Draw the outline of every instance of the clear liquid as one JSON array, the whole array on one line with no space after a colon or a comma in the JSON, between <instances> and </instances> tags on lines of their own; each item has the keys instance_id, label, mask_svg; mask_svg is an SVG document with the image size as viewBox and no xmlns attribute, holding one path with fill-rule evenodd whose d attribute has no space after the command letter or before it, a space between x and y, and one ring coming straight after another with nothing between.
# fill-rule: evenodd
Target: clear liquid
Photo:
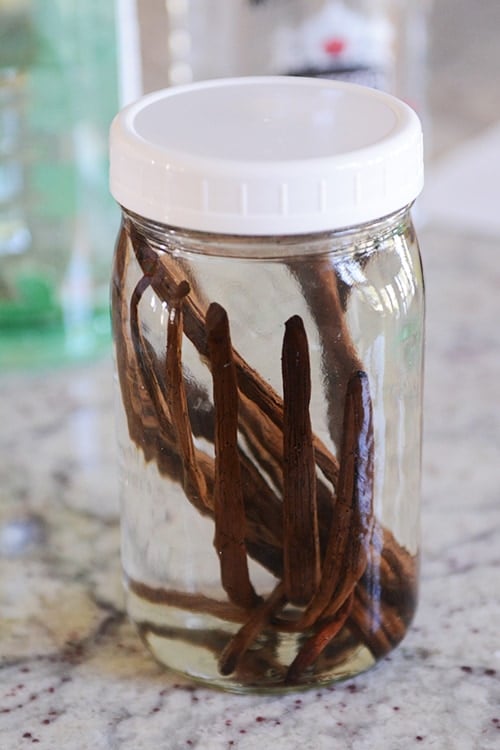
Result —
<instances>
[{"instance_id":1,"label":"clear liquid","mask_svg":"<svg viewBox=\"0 0 500 750\"><path fill-rule=\"evenodd\" d=\"M195 681L238 693L284 692L310 688L349 678L372 667L377 662L369 650L346 629L325 651L316 665L292 684L287 684L287 669L299 652L305 640L303 635L279 633L271 629L263 631L249 648L240 662L236 673L229 676L222 675L219 666L219 655L237 632L238 625L229 625L226 620L208 616L197 616L182 609L155 605L129 592L127 600L128 612L135 623L141 639L159 662L178 674L187 675Z\"/></svg>"},{"instance_id":2,"label":"clear liquid","mask_svg":"<svg viewBox=\"0 0 500 750\"><path fill-rule=\"evenodd\" d=\"M281 352L284 324L293 314L302 317L308 338L312 389L310 412L313 432L331 453L339 457L344 399L339 396L344 377L328 350L339 329L321 298L333 268L337 287L344 294L344 319L357 351L346 367L362 365L368 376L372 400L375 453L373 511L376 520L365 572L357 585L350 613L305 668L294 672L292 666L329 625L326 615L296 633L283 626L282 617L300 620L305 608L277 607L255 632L240 653L233 671L226 675L221 667L221 654L254 614L232 603L221 583L220 559L214 546L214 521L210 514L202 515L182 488L182 477L173 475L158 445L154 423L130 440L130 416L121 409L122 477L122 558L128 589L128 610L146 644L162 664L200 680L235 691L280 691L317 685L350 676L370 667L401 640L412 618L416 599L421 392L422 294L417 247L408 242L409 233L399 229L386 235L384 242L360 244L359 251L338 251L326 256L288 260L230 258L181 251L181 266L199 301L217 301L228 312L233 348L281 399ZM181 347L186 388L192 399L190 414L195 446L209 462L214 462L212 376L196 345L185 335ZM149 287L138 304L142 331L156 355L156 376L161 382L169 310ZM249 548L249 576L258 595L268 600L280 580L279 562ZM240 456L257 468L271 497L281 498L280 474L260 465L248 441L241 409L239 442ZM264 530L271 519L261 499L251 494L249 474L243 481L247 515L257 515ZM121 363L121 383L133 392L137 390L136 376ZM329 513L319 516L323 555L329 531ZM127 284L131 292L141 275L132 257Z\"/></svg>"},{"instance_id":3,"label":"clear liquid","mask_svg":"<svg viewBox=\"0 0 500 750\"><path fill-rule=\"evenodd\" d=\"M374 586L364 618L366 633L362 634L349 620L310 667L290 682L288 678L288 670L306 642L318 630L314 626L299 633L282 632L279 626L269 625L262 628L238 661L237 669L227 676L221 672L219 660L224 650L251 615L232 605L221 585L217 556L213 544L214 529L212 520L201 518L188 502L177 484L167 482L151 467L144 467L141 453L136 451L136 473L133 466L132 451L129 447L126 457L129 477L126 489L129 499L124 506L122 520L122 555L127 593L127 610L142 639L157 660L175 672L186 674L196 680L237 692L267 692L302 689L345 679L370 668L404 636L413 616L416 600L416 560L405 553L405 558L411 561L413 580L405 582L400 603L390 594ZM250 575L255 588L266 599L277 585L276 578L254 561L250 561ZM382 635L379 639L380 614L384 599L391 597L391 615L398 619L393 642L387 645ZM155 491L156 502L148 499L148 494ZM292 612L292 619L300 617L300 610ZM374 579L378 578L375 558Z\"/></svg>"}]
</instances>

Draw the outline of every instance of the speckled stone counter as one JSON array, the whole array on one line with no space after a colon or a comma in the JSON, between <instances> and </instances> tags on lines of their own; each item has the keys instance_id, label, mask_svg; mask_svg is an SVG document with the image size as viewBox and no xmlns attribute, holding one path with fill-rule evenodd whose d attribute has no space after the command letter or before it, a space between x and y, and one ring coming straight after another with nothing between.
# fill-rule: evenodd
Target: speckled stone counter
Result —
<instances>
[{"instance_id":1,"label":"speckled stone counter","mask_svg":"<svg viewBox=\"0 0 500 750\"><path fill-rule=\"evenodd\" d=\"M415 622L403 644L376 668L354 680L325 689L280 697L239 697L199 688L165 672L149 657L123 613L119 558L118 510L112 410L112 371L108 359L85 369L60 371L46 376L3 376L1 383L0 552L0 747L15 750L38 744L41 749L118 750L163 749L338 748L399 750L414 747L464 750L498 748L500 741L500 424L498 418L498 367L500 347L499 251L494 240L456 234L448 228L432 225L421 232L428 291L428 328L422 540L423 559L420 607Z\"/></svg>"}]
</instances>

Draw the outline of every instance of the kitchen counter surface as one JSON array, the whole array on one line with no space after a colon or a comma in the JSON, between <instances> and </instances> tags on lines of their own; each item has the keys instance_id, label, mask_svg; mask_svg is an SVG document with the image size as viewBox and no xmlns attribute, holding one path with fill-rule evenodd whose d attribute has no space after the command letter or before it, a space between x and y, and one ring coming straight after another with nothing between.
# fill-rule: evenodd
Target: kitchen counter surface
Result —
<instances>
[{"instance_id":1,"label":"kitchen counter surface","mask_svg":"<svg viewBox=\"0 0 500 750\"><path fill-rule=\"evenodd\" d=\"M239 697L199 688L160 669L148 655L124 615L120 575L112 401L111 363L107 360L84 369L60 371L49 376L2 377L0 545L1 566L0 677L0 745L7 750L39 744L41 749L118 750L202 748L340 748L397 750L414 746L463 750L497 748L500 741L500 547L498 369L500 303L498 257L493 240L456 234L447 227L431 225L421 233L428 288L428 327L422 542L423 561L420 604L416 620L402 646L370 672L330 688L278 697Z\"/></svg>"},{"instance_id":2,"label":"kitchen counter surface","mask_svg":"<svg viewBox=\"0 0 500 750\"><path fill-rule=\"evenodd\" d=\"M1 750L23 750L35 745L42 750L213 750L298 749L407 750L413 747L460 750L491 750L500 747L500 377L500 261L497 234L470 223L462 226L423 204L418 212L428 300L422 531L421 601L415 621L402 645L370 672L332 687L277 697L231 695L198 687L163 670L150 658L124 614L120 574L116 460L114 443L112 371L110 357L82 368L70 368L43 375L5 374L0 377L0 720ZM444 140L441 130L437 139L441 148Z\"/></svg>"}]
</instances>

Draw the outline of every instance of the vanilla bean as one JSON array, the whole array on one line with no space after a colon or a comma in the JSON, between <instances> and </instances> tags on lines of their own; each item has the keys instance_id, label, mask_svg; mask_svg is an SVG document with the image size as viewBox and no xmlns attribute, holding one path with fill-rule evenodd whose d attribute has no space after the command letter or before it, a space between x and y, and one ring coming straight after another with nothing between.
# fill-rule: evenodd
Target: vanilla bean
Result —
<instances>
[{"instance_id":1,"label":"vanilla bean","mask_svg":"<svg viewBox=\"0 0 500 750\"><path fill-rule=\"evenodd\" d=\"M141 414L128 407L129 432L135 443L142 449L148 448L147 460L155 459L160 469L175 481L182 481L182 465L175 451L176 441L171 426L168 434L159 434L156 413L165 413L166 388L161 381L160 370L147 341L142 336L137 320L135 320L136 350L141 348L142 374L138 375L135 391L146 402L152 421L150 430ZM240 453L241 470L247 520L248 547L253 557L273 573L281 571L281 546L282 530L281 503L253 464ZM147 278L153 289L157 289L157 273L165 281L164 274L158 263L158 255L153 250L143 259L142 268L150 274ZM204 467L205 480L209 489L213 486L213 470L209 457L198 451L197 456L198 464ZM133 348L124 354L127 364L120 368L121 372L134 372L138 369ZM117 326L119 341L126 344L126 317L122 316L123 323ZM146 432L156 437L150 449L144 443ZM177 287L170 283L168 291L168 300L175 299ZM206 508L188 495L188 499L202 512L206 514ZM185 301L184 307L191 310L195 302L190 299ZM134 298L133 314L137 317L138 298ZM214 424L204 425L205 432L213 431ZM122 393L125 405L127 392L123 386ZM144 377L146 390L142 385ZM154 402L150 403L151 394ZM132 419L132 412L137 416ZM188 317L185 311L184 320Z\"/></svg>"},{"instance_id":2,"label":"vanilla bean","mask_svg":"<svg viewBox=\"0 0 500 750\"><path fill-rule=\"evenodd\" d=\"M248 575L247 553L280 579L283 575L284 533L279 496L284 481L280 480L286 405L268 384L233 348L228 338L227 348L232 366L233 395L237 400L236 418L231 423L233 461L240 469L229 469L229 487L236 487L234 514L226 529L232 549L244 574L247 600L244 608L228 603L214 615L231 621L231 612L239 612L237 622L243 622L242 644L228 662L236 665L266 624L271 632L298 631L314 626L313 639L304 653L299 651L288 679L296 679L321 656L345 612L349 628L375 655L384 653L403 636L414 609L416 562L387 529L378 526L376 541L371 503L373 449L371 427L371 408L365 373L358 373L349 385L344 420L354 457L343 446L340 479L336 459L312 433L313 460L338 493L337 502L323 479L312 479L311 460L305 460L307 487L316 487L317 531L324 559L320 585L291 628L275 616L285 600L270 609L266 621L254 616L266 603L259 604ZM191 431L217 443L217 409L187 414L188 389L193 386L183 377L180 350L182 330L212 370L215 391L215 379L205 318L207 305L196 288L180 306L179 292L186 277L182 264L167 253L156 252L130 222L127 226L135 256L144 275L133 293L129 310L124 296L128 259L126 231L122 231L113 284L114 324L121 387L130 435L147 460L155 460L161 472L175 481L183 482L188 500L201 512L217 518L217 510L206 506L200 498L225 495L212 458L193 447ZM341 389L336 386L360 365L345 322L334 269L314 267L301 281L305 297L318 328L323 350L323 370L331 370L330 386L327 390L329 426L332 437L337 441L342 419ZM148 288L173 311L174 323L181 324L168 335L177 346L166 353L170 361L162 363L143 334L137 317L140 300ZM234 577L226 570L229 598L240 585L238 571ZM202 492L192 478L194 464L207 488ZM333 319L337 328L334 350L328 351ZM176 389L184 388L184 407L175 397ZM242 449L237 443L237 429L246 442ZM236 518L243 518L243 529L236 531ZM195 596L188 607L196 611L199 604ZM130 324L132 345L126 330ZM349 493L355 502L349 509Z\"/></svg>"},{"instance_id":3,"label":"vanilla bean","mask_svg":"<svg viewBox=\"0 0 500 750\"><path fill-rule=\"evenodd\" d=\"M153 587L136 580L129 576L125 576L126 586L132 593L144 600L156 605L161 605L212 616L230 622L245 623L251 611L229 602L216 600L201 594L191 593L158 587Z\"/></svg>"},{"instance_id":4,"label":"vanilla bean","mask_svg":"<svg viewBox=\"0 0 500 750\"><path fill-rule=\"evenodd\" d=\"M277 558L272 568L266 567L275 575L281 568L281 559L282 553L281 548L283 532L282 505L281 501L268 485L259 470L243 452L239 451L239 455L245 513L247 524L247 533L248 543L267 545L274 548Z\"/></svg>"},{"instance_id":5,"label":"vanilla bean","mask_svg":"<svg viewBox=\"0 0 500 750\"><path fill-rule=\"evenodd\" d=\"M384 616L373 605L373 601L361 587L357 587L349 625L358 635L377 660L392 650L393 646L403 637L407 626L401 621L394 629L394 635L389 634L383 624ZM387 608L383 607L384 614L387 614Z\"/></svg>"},{"instance_id":6,"label":"vanilla bean","mask_svg":"<svg viewBox=\"0 0 500 750\"><path fill-rule=\"evenodd\" d=\"M383 656L402 640L411 621L416 607L418 560L397 543L392 533L376 524L372 537L378 540L370 546L367 566L362 578L355 590L355 598L348 625L365 644L376 658ZM389 564L389 558L394 568Z\"/></svg>"},{"instance_id":7,"label":"vanilla bean","mask_svg":"<svg viewBox=\"0 0 500 750\"><path fill-rule=\"evenodd\" d=\"M142 375L131 340L129 305L126 292L126 279L129 265L128 238L125 225L122 224L117 246L113 270L112 292L113 330L118 373L124 408L130 436L133 441L143 452L146 461L155 460L162 472L178 480L182 470L177 454L162 433L155 410L148 394L142 384Z\"/></svg>"},{"instance_id":8,"label":"vanilla bean","mask_svg":"<svg viewBox=\"0 0 500 750\"><path fill-rule=\"evenodd\" d=\"M239 415L240 431L245 440L249 451L263 473L268 476L273 486L279 493L283 494L283 433L270 418L259 409L256 404L240 392L239 407ZM324 516L326 512L328 519L334 502L334 496L331 487L315 473L317 499Z\"/></svg>"},{"instance_id":9,"label":"vanilla bean","mask_svg":"<svg viewBox=\"0 0 500 750\"><path fill-rule=\"evenodd\" d=\"M140 383L144 386L138 388L139 392L144 391L149 398L149 403L142 397L153 427L158 431L156 438L157 455L161 455L161 461L167 465L169 475L177 481L182 481L183 475L182 461L177 450L176 440L166 399L160 386L149 355L149 349L143 336L139 318L139 304L145 292L151 285L150 277L145 276L139 280L131 296L130 307L130 331L135 359L134 364L140 375ZM194 503L200 512L206 512L203 502L198 498L194 498ZM149 417L145 415L143 420L146 425Z\"/></svg>"},{"instance_id":10,"label":"vanilla bean","mask_svg":"<svg viewBox=\"0 0 500 750\"><path fill-rule=\"evenodd\" d=\"M189 292L189 283L181 282L172 301L168 313L167 336L166 365L166 382L167 404L170 411L184 470L184 489L195 506L203 505L207 508L212 508L212 503L207 492L207 484L204 476L198 465L197 452L193 443L181 362L181 353L183 329L182 320L182 308L183 300Z\"/></svg>"},{"instance_id":11,"label":"vanilla bean","mask_svg":"<svg viewBox=\"0 0 500 750\"><path fill-rule=\"evenodd\" d=\"M151 247L149 242L130 222L127 226L136 258L144 273L151 274L153 288L159 299L168 303L180 283L185 277L184 272L167 253L159 254ZM283 427L283 401L272 388L237 352L233 350L233 357L237 373L239 388L282 431ZM206 334L204 324L204 303L191 294L185 305L184 318L184 331L201 356L206 358L208 354ZM327 479L335 485L338 474L338 463L336 459L317 436L314 436L314 445L317 464Z\"/></svg>"},{"instance_id":12,"label":"vanilla bean","mask_svg":"<svg viewBox=\"0 0 500 750\"><path fill-rule=\"evenodd\" d=\"M137 367L130 365L136 361L127 333L129 329L129 303L126 292L126 279L129 267L128 238L124 222L122 221L115 254L111 287L112 299L112 323L118 374L119 380L130 437L137 444L144 444L145 438L142 422L143 405L141 399L142 392L139 386L140 376Z\"/></svg>"},{"instance_id":13,"label":"vanilla bean","mask_svg":"<svg viewBox=\"0 0 500 750\"><path fill-rule=\"evenodd\" d=\"M245 540L246 525L238 447L238 397L235 367L233 362L229 326L226 311L216 303L212 303L207 311L206 322L209 355L213 380L213 394L215 413L215 486L214 490L215 536L214 543L220 560L221 578L222 584L231 601L245 607L251 607L257 603L258 599L249 577L247 553Z\"/></svg>"},{"instance_id":14,"label":"vanilla bean","mask_svg":"<svg viewBox=\"0 0 500 750\"><path fill-rule=\"evenodd\" d=\"M409 585L415 589L417 585L418 567L418 560L413 556L409 554L402 555L402 548L395 538L392 532L387 527L382 527L381 556L382 573L385 579L384 585L388 588L392 587L396 590L405 585Z\"/></svg>"},{"instance_id":15,"label":"vanilla bean","mask_svg":"<svg viewBox=\"0 0 500 750\"><path fill-rule=\"evenodd\" d=\"M236 669L240 660L265 626L269 621L274 611L283 605L286 600L283 583L280 582L275 588L268 598L254 609L251 616L235 636L231 639L222 652L219 659L219 670L222 675L226 676L233 673Z\"/></svg>"},{"instance_id":16,"label":"vanilla bean","mask_svg":"<svg viewBox=\"0 0 500 750\"><path fill-rule=\"evenodd\" d=\"M285 592L289 602L298 606L305 606L317 590L321 573L316 494L316 481L315 462L309 408L311 392L309 352L307 339L302 319L297 315L286 321L282 352L282 366L284 401L284 428L283 432L284 456L283 468L284 478L283 508L284 518L284 532L283 543Z\"/></svg>"},{"instance_id":17,"label":"vanilla bean","mask_svg":"<svg viewBox=\"0 0 500 750\"><path fill-rule=\"evenodd\" d=\"M303 645L288 669L285 679L285 684L292 685L297 683L304 671L314 665L318 658L334 637L336 637L346 622L352 608L354 597L353 591L335 614L320 624L318 629Z\"/></svg>"},{"instance_id":18,"label":"vanilla bean","mask_svg":"<svg viewBox=\"0 0 500 750\"><path fill-rule=\"evenodd\" d=\"M342 438L343 397L346 391L347 385L353 371L364 369L358 356L347 325L345 313L345 302L340 295L339 288L340 283L335 270L335 265L330 257L321 256L310 260L305 265L302 261L289 263L289 268L300 284L303 294L317 327L321 343L322 357L322 365L328 408L328 424L330 435L336 446L340 446Z\"/></svg>"},{"instance_id":19,"label":"vanilla bean","mask_svg":"<svg viewBox=\"0 0 500 750\"><path fill-rule=\"evenodd\" d=\"M176 432L173 426L168 402L157 376L156 370L150 356L150 349L142 333L139 318L139 304L145 291L151 286L151 276L145 276L138 282L131 296L130 309L130 329L136 363L152 407L152 417L157 429L156 441L160 441L156 455L159 464L164 466L170 476L177 481L183 481L186 493L193 505L204 515L212 507L206 485L213 486L213 466L211 460L201 451L193 451L193 465L184 466L178 451ZM175 402L177 418L182 420L181 395L177 392L178 398ZM173 309L174 331L178 321L174 301ZM181 385L173 383L173 388L181 389ZM186 289L181 286L180 295ZM184 428L180 425L181 435ZM184 432L190 428L185 426ZM132 360L131 352L128 357ZM139 393L144 389L138 388Z\"/></svg>"},{"instance_id":20,"label":"vanilla bean","mask_svg":"<svg viewBox=\"0 0 500 750\"><path fill-rule=\"evenodd\" d=\"M281 494L283 490L283 478L282 463L283 459L282 440L282 432L248 397L240 392L239 405L239 417L240 430L250 454L255 460L262 472L269 478L273 485Z\"/></svg>"},{"instance_id":21,"label":"vanilla bean","mask_svg":"<svg viewBox=\"0 0 500 750\"><path fill-rule=\"evenodd\" d=\"M371 599L380 599L383 604L396 607L400 614L401 619L408 625L414 613L418 586L418 556L413 556L398 543L390 530L381 526L379 522L375 522L371 536L372 542L368 549L368 559L367 566L360 583Z\"/></svg>"},{"instance_id":22,"label":"vanilla bean","mask_svg":"<svg viewBox=\"0 0 500 750\"><path fill-rule=\"evenodd\" d=\"M342 605L350 595L363 573L367 563L367 550L373 525L372 495L373 491L373 433L371 404L367 375L363 372L357 372L350 379L347 389L344 412L344 427L337 497L319 588L300 620L300 627L304 628L313 624L326 610L330 613Z\"/></svg>"},{"instance_id":23,"label":"vanilla bean","mask_svg":"<svg viewBox=\"0 0 500 750\"><path fill-rule=\"evenodd\" d=\"M282 508L281 501L269 486L256 465L238 448L239 452L247 525L247 544L253 548L252 556L275 574L281 570ZM203 407L200 411L188 410L191 426L195 425L194 434L204 436L207 440L214 439L215 422L213 406L204 400ZM196 451L196 460L203 473L209 497L213 497L214 475L214 468L212 459L202 451ZM162 365L148 341L143 338L143 345L165 399L167 398L167 390L163 381L166 365ZM208 398L202 389L184 378L183 384L189 398ZM162 451L154 457L161 472L175 479L162 462ZM145 388L140 388L141 394Z\"/></svg>"},{"instance_id":24,"label":"vanilla bean","mask_svg":"<svg viewBox=\"0 0 500 750\"><path fill-rule=\"evenodd\" d=\"M151 279L145 275L138 282L131 296L130 307L130 331L136 359L146 390L155 409L155 413L159 423L160 428L165 435L167 441L171 444L175 442L171 424L170 414L166 400L160 387L154 370L149 359L148 350L145 346L139 319L139 304L145 292L151 285Z\"/></svg>"},{"instance_id":25,"label":"vanilla bean","mask_svg":"<svg viewBox=\"0 0 500 750\"><path fill-rule=\"evenodd\" d=\"M212 629L208 630L205 628L198 629L169 625L163 625L144 621L135 623L140 637L147 646L151 646L151 642L155 637L172 642L188 643L191 647L200 648L211 653L215 656L223 649L226 638L226 634L223 630L217 629Z\"/></svg>"}]
</instances>

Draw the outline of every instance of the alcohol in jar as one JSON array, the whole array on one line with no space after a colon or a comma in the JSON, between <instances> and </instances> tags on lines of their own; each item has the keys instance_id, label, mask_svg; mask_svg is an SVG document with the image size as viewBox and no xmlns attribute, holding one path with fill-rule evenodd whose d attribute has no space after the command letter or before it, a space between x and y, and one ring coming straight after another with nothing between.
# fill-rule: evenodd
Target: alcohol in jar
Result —
<instances>
[{"instance_id":1,"label":"alcohol in jar","mask_svg":"<svg viewBox=\"0 0 500 750\"><path fill-rule=\"evenodd\" d=\"M417 591L422 341L422 282L417 243L406 209L371 228L299 238L226 238L173 230L129 216L125 218L115 263L114 290L115 336L122 397L120 439L123 474L122 548L128 610L145 642L159 661L194 678L236 690L291 689L347 677L373 665L402 639L414 615ZM334 590L299 606L287 603L278 590L283 577L283 493L284 489L282 348L286 322L296 316L302 320L308 343L311 389L309 409L315 454L316 505L319 567L328 566L327 554L334 554L340 577L336 604ZM240 543L247 546L248 575L255 594L254 601L231 601L221 582L220 553L214 546L215 420L214 387L203 326L211 301L226 310L240 389L237 420L237 451L240 468L240 485L247 527ZM344 545L330 539L339 489L331 481L341 470L346 391L353 373L365 372L372 412L373 467L364 492L370 518L364 524L353 516L343 525ZM192 436L194 457L207 499L205 507L182 460L173 415L169 408L168 341L175 300L174 288L185 281L190 287L183 303L184 333L179 357L187 403L184 420ZM316 642L329 627L338 631L316 657ZM349 546L359 533L365 534L352 564ZM258 618L253 632L241 634L252 618ZM269 419L273 403L281 413ZM297 546L290 551L293 559L302 549Z\"/></svg>"}]
</instances>

